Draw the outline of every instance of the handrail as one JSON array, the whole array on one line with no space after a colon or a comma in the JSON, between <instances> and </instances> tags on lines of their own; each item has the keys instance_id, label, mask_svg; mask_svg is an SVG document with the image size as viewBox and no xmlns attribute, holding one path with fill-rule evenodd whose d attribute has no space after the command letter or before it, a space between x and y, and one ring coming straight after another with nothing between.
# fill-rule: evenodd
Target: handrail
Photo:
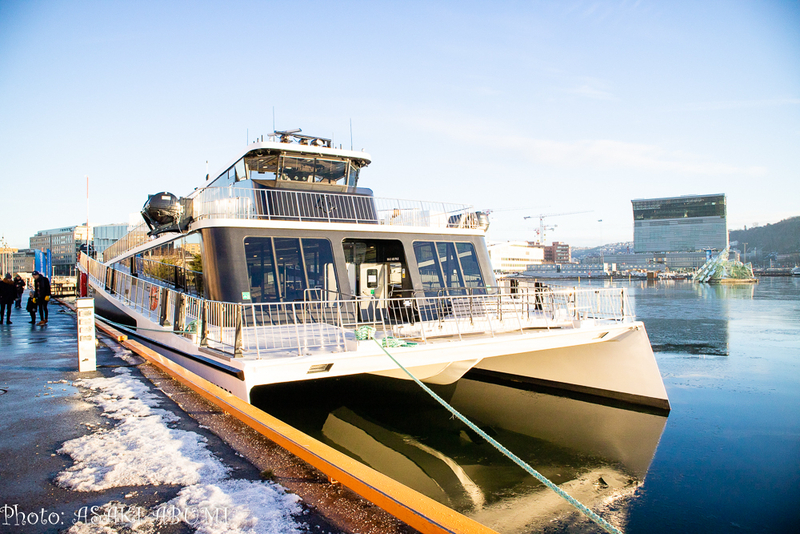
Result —
<instances>
[{"instance_id":1,"label":"handrail","mask_svg":"<svg viewBox=\"0 0 800 534\"><path fill-rule=\"evenodd\" d=\"M309 222L319 221L326 222L443 228L459 228L476 229L481 227L481 222L472 206L462 204L385 198L354 194L276 189L253 189L229 186L225 187L208 187L198 191L193 198L193 219L198 220L213 218L233 219L290 220Z\"/></svg>"},{"instance_id":2,"label":"handrail","mask_svg":"<svg viewBox=\"0 0 800 534\"><path fill-rule=\"evenodd\" d=\"M451 295L445 288L436 296L406 296L380 298L348 295L321 288L306 289L303 302L239 303L213 301L188 294L107 266L81 254L79 262L81 270L92 278L93 285L104 288L109 294L162 328L165 333L183 336L196 345L216 349L237 357L265 358L276 352L306 354L319 350L332 351L356 350L355 331L364 326L375 328L377 337L427 343L443 337L456 337L460 339L469 334L497 335L503 333L523 333L529 329L571 328L580 321L630 322L633 318L626 291L622 288L588 288L518 287L513 294L501 290L489 294L486 288L472 288L463 295Z\"/></svg>"}]
</instances>

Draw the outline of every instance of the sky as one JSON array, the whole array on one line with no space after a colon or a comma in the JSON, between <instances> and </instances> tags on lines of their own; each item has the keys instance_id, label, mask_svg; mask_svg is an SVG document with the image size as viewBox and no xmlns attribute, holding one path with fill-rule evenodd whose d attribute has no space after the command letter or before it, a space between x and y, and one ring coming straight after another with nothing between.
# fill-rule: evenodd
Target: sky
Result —
<instances>
[{"instance_id":1,"label":"sky","mask_svg":"<svg viewBox=\"0 0 800 534\"><path fill-rule=\"evenodd\" d=\"M28 1L0 0L0 174L4 193L0 216L0 235L10 247L26 248L37 231L88 222L92 225L128 222L151 194L167 190L181 197L204 183L205 173L217 171L257 136L299 127L307 134L333 138L335 143L370 153L373 161L359 181L380 197L465 203L493 213L488 240L536 240L540 214L545 216L546 238L584 247L633 240L632 199L726 193L729 230L772 223L800 214L800 1L537 1L269 2Z\"/></svg>"}]
</instances>

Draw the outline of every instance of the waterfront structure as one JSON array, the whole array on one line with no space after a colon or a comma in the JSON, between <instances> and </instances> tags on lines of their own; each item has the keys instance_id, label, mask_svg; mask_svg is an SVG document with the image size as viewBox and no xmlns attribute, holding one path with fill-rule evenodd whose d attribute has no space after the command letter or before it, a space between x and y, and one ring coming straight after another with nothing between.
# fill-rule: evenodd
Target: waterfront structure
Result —
<instances>
[{"instance_id":1,"label":"waterfront structure","mask_svg":"<svg viewBox=\"0 0 800 534\"><path fill-rule=\"evenodd\" d=\"M507 242L492 244L487 246L492 268L497 273L523 272L531 266L543 263L545 259L545 247L538 244L526 241L511 241Z\"/></svg>"},{"instance_id":2,"label":"waterfront structure","mask_svg":"<svg viewBox=\"0 0 800 534\"><path fill-rule=\"evenodd\" d=\"M532 278L562 278L595 277L599 278L610 277L616 271L617 267L614 263L597 263L593 264L579 263L566 263L562 264L551 264L533 265L520 274L525 277Z\"/></svg>"},{"instance_id":3,"label":"waterfront structure","mask_svg":"<svg viewBox=\"0 0 800 534\"><path fill-rule=\"evenodd\" d=\"M246 401L257 386L365 373L408 380L407 372L430 384L452 384L469 371L496 381L533 383L668 410L668 399L643 323L634 319L624 288L562 288L518 285L511 293L498 287L485 242L487 216L466 205L378 198L359 184L361 172L372 160L367 153L333 148L330 140L281 131L244 149L210 181L181 199L165 192L150 196L142 212L145 222L106 250L103 264L81 254L80 271L99 312L127 334L161 346L166 357ZM387 347L403 362L404 370L385 353ZM187 284L190 275L202 280L200 284ZM190 269L176 262L192 261Z\"/></svg>"},{"instance_id":4,"label":"waterfront structure","mask_svg":"<svg viewBox=\"0 0 800 534\"><path fill-rule=\"evenodd\" d=\"M544 247L544 258L545 262L560 264L566 264L571 263L571 248L568 244L554 241L551 245Z\"/></svg>"},{"instance_id":5,"label":"waterfront structure","mask_svg":"<svg viewBox=\"0 0 800 534\"><path fill-rule=\"evenodd\" d=\"M98 258L102 258L102 253L110 246L125 235L129 229L128 223L119 223L117 224L100 225L92 227L93 235L93 242L94 252Z\"/></svg>"},{"instance_id":6,"label":"waterfront structure","mask_svg":"<svg viewBox=\"0 0 800 534\"><path fill-rule=\"evenodd\" d=\"M709 249L721 251L728 246L726 199L724 194L714 194L632 200L634 220L634 253L694 252Z\"/></svg>"},{"instance_id":7,"label":"waterfront structure","mask_svg":"<svg viewBox=\"0 0 800 534\"><path fill-rule=\"evenodd\" d=\"M707 255L705 251L690 252L649 253L629 254L605 254L601 256L583 258L581 264L594 264L603 263L616 265L619 271L636 269L653 270L692 271L702 266L707 260Z\"/></svg>"},{"instance_id":8,"label":"waterfront structure","mask_svg":"<svg viewBox=\"0 0 800 534\"><path fill-rule=\"evenodd\" d=\"M75 268L79 252L82 246L87 248L92 238L92 230L84 224L40 231L30 238L30 249L42 251L51 250L52 258L52 276L74 276L76 272Z\"/></svg>"}]
</instances>

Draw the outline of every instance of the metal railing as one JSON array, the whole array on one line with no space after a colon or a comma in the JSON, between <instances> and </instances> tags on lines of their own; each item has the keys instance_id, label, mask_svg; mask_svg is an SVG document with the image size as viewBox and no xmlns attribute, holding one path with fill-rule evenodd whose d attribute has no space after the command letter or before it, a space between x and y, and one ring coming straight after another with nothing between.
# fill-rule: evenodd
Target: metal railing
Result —
<instances>
[{"instance_id":1,"label":"metal railing","mask_svg":"<svg viewBox=\"0 0 800 534\"><path fill-rule=\"evenodd\" d=\"M516 293L505 293L496 288L467 288L459 295L447 294L451 289L434 296L417 296L382 298L348 296L316 289L306 290L303 302L279 303L233 303L213 301L189 295L105 266L81 254L80 266L91 278L94 285L102 287L125 305L141 314L165 332L185 336L197 345L221 351L233 357L264 358L283 357L320 351L337 352L357 350L357 332L367 325L373 337L417 343L427 343L473 335L493 336L536 329L573 328L583 321L629 322L634 320L625 288L516 288Z\"/></svg>"},{"instance_id":2,"label":"metal railing","mask_svg":"<svg viewBox=\"0 0 800 534\"><path fill-rule=\"evenodd\" d=\"M210 187L199 191L193 197L193 216L195 220L210 218L236 219L290 220L312 222L341 222L357 224L374 224L398 226L416 226L446 228L477 228L481 226L473 208L468 205L381 198L363 195L272 189L248 189L232 187Z\"/></svg>"},{"instance_id":3,"label":"metal railing","mask_svg":"<svg viewBox=\"0 0 800 534\"><path fill-rule=\"evenodd\" d=\"M103 256L105 262L120 255L150 240L150 238L147 234L149 230L148 226L143 221L140 224L129 230L130 231L103 251Z\"/></svg>"},{"instance_id":4,"label":"metal railing","mask_svg":"<svg viewBox=\"0 0 800 534\"><path fill-rule=\"evenodd\" d=\"M255 189L231 187L209 187L192 193L192 219L197 220L207 219L264 220L288 220L302 222L320 222L442 228L478 229L482 226L481 216L469 205L450 203L381 198L362 195L270 189ZM110 260L150 240L149 228L143 221L102 252L104 260Z\"/></svg>"}]
</instances>

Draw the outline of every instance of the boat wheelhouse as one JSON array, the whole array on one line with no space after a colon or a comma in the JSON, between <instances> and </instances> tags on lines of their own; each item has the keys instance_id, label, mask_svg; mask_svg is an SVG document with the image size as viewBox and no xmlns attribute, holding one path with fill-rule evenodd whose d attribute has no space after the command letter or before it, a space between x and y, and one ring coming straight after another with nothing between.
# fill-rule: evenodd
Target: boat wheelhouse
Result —
<instances>
[{"instance_id":1,"label":"boat wheelhouse","mask_svg":"<svg viewBox=\"0 0 800 534\"><path fill-rule=\"evenodd\" d=\"M168 357L247 401L254 386L363 373L403 378L407 376L382 350L387 347L416 377L429 383L450 384L471 370L497 379L556 387L669 410L668 400L643 324L634 320L624 289L559 289L548 287L499 287L494 277L484 239L488 218L465 205L379 198L359 184L360 173L372 161L367 153L332 148L330 140L290 132L275 132L270 139L251 144L203 186L181 199L164 192L150 197L143 211L145 222L105 252L102 264L82 254L80 264L99 313L128 331L168 351Z\"/></svg>"}]
</instances>

